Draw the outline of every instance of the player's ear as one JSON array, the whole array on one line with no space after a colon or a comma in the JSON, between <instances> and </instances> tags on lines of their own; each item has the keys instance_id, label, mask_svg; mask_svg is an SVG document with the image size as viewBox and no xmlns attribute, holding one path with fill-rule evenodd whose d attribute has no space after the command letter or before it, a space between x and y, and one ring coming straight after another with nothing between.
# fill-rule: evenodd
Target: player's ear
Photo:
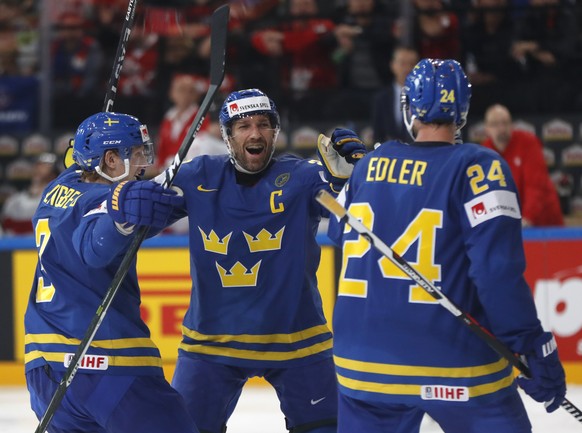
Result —
<instances>
[{"instance_id":1,"label":"player's ear","mask_svg":"<svg viewBox=\"0 0 582 433\"><path fill-rule=\"evenodd\" d=\"M103 158L103 164L104 164L103 168L107 167L112 168L114 168L117 160L118 156L117 152L113 150L107 150L104 155Z\"/></svg>"}]
</instances>

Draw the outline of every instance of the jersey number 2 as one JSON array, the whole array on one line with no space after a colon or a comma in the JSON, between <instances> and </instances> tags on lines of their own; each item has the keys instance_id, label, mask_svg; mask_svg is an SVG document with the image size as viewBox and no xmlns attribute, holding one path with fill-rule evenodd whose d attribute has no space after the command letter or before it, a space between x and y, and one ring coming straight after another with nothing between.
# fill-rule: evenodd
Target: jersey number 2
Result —
<instances>
[{"instance_id":1,"label":"jersey number 2","mask_svg":"<svg viewBox=\"0 0 582 433\"><path fill-rule=\"evenodd\" d=\"M45 218L38 221L35 230L35 234L36 246L38 250L39 261L39 265L41 273L37 280L36 301L38 303L52 301L55 293L55 289L47 275L42 262L42 257L47 244L51 236L51 233L49 225L49 220Z\"/></svg>"}]
</instances>

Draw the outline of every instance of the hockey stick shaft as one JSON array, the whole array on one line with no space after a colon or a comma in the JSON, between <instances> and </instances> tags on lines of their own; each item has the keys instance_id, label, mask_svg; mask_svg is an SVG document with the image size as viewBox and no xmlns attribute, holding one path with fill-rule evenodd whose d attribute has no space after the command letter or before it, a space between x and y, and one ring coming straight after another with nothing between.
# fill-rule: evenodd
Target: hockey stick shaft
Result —
<instances>
[{"instance_id":1,"label":"hockey stick shaft","mask_svg":"<svg viewBox=\"0 0 582 433\"><path fill-rule=\"evenodd\" d=\"M138 0L129 0L129 2L124 21L121 32L121 36L118 45L114 60L112 71L108 82L106 95L104 100L103 109L104 112L111 112L117 92L118 83L126 53L128 41L133 27Z\"/></svg>"},{"instance_id":2,"label":"hockey stick shaft","mask_svg":"<svg viewBox=\"0 0 582 433\"><path fill-rule=\"evenodd\" d=\"M530 370L524 362L504 344L475 320L472 316L462 310L427 279L417 271L404 259L385 243L359 220L348 212L334 197L325 190L320 190L315 199L323 206L345 223L349 225L383 255L387 258L430 295L442 306L466 325L472 331L500 355L527 377L531 377ZM565 398L561 406L571 414L580 422L582 422L582 411Z\"/></svg>"},{"instance_id":3,"label":"hockey stick shaft","mask_svg":"<svg viewBox=\"0 0 582 433\"><path fill-rule=\"evenodd\" d=\"M79 367L81 362L96 334L123 281L136 257L138 249L145 238L149 228L143 225L138 230L123 258L117 271L100 305L76 351L45 412L37 428L34 433L44 433L59 406ZM224 78L225 68L225 58L229 11L229 6L225 5L220 7L213 13L211 21L211 55L210 86L207 94L202 103L189 131L180 148L174 162L170 168L175 167L167 176L163 186L169 187L173 182L175 175L194 139L206 114L210 108L213 99Z\"/></svg>"}]
</instances>

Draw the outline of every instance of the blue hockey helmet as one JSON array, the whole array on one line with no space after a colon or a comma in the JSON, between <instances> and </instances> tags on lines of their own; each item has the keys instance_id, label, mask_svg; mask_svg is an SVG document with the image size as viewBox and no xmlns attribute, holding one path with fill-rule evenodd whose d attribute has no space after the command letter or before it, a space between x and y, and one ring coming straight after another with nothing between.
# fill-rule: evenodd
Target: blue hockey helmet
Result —
<instances>
[{"instance_id":1,"label":"blue hockey helmet","mask_svg":"<svg viewBox=\"0 0 582 433\"><path fill-rule=\"evenodd\" d=\"M246 90L235 91L229 94L222 105L219 115L219 120L225 142L230 135L230 128L233 121L245 117L261 114L267 115L270 119L272 127L278 131L280 128L280 117L274 102L263 92L258 89L244 89ZM223 134L227 133L226 138Z\"/></svg>"},{"instance_id":2,"label":"blue hockey helmet","mask_svg":"<svg viewBox=\"0 0 582 433\"><path fill-rule=\"evenodd\" d=\"M454 60L422 59L407 76L402 92L401 102L406 125L411 135L413 119L417 119L425 123L454 123L459 131L465 124L469 109L469 103L471 95L471 86L460 64Z\"/></svg>"},{"instance_id":3,"label":"blue hockey helmet","mask_svg":"<svg viewBox=\"0 0 582 433\"><path fill-rule=\"evenodd\" d=\"M130 115L110 112L100 112L89 117L80 124L76 132L73 145L73 160L82 168L87 171L97 171L102 177L109 178L102 173L100 165L103 156L107 150L116 150L128 168L133 146L144 146L144 154L147 159L147 163L151 165L153 161L153 145L146 126L141 123L138 119Z\"/></svg>"},{"instance_id":4,"label":"blue hockey helmet","mask_svg":"<svg viewBox=\"0 0 582 433\"><path fill-rule=\"evenodd\" d=\"M265 93L257 88L241 90L232 92L226 98L221 108L219 115L220 128L223 139L227 145L232 163L240 170L246 172L237 162L230 143L232 123L236 120L246 117L257 115L265 115L269 117L271 126L274 130L272 155L275 149L274 145L280 131L281 124L280 117L274 102Z\"/></svg>"}]
</instances>

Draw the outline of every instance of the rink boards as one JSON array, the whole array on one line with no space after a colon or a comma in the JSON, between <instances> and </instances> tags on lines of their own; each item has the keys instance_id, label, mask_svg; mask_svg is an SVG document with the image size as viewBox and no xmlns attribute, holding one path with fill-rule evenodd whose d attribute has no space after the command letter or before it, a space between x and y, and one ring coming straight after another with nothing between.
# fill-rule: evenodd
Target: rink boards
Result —
<instances>
[{"instance_id":1,"label":"rink boards","mask_svg":"<svg viewBox=\"0 0 582 433\"><path fill-rule=\"evenodd\" d=\"M545 327L556 334L561 357L566 367L569 383L582 383L582 229L572 228L556 229L526 229L524 234L527 263L526 278L532 289L540 317ZM189 266L187 238L182 236L163 236L146 241L138 255L138 272L142 293L142 314L152 333L152 337L161 350L167 376L171 377L180 339L181 319L188 305L190 288ZM24 384L22 366L24 333L22 322L37 257L33 238L0 239L0 296L3 301L0 305L0 384ZM326 316L329 320L332 314L341 259L339 250L332 246L326 236L319 236L318 240L322 246L322 256L318 274L318 281Z\"/></svg>"}]
</instances>

